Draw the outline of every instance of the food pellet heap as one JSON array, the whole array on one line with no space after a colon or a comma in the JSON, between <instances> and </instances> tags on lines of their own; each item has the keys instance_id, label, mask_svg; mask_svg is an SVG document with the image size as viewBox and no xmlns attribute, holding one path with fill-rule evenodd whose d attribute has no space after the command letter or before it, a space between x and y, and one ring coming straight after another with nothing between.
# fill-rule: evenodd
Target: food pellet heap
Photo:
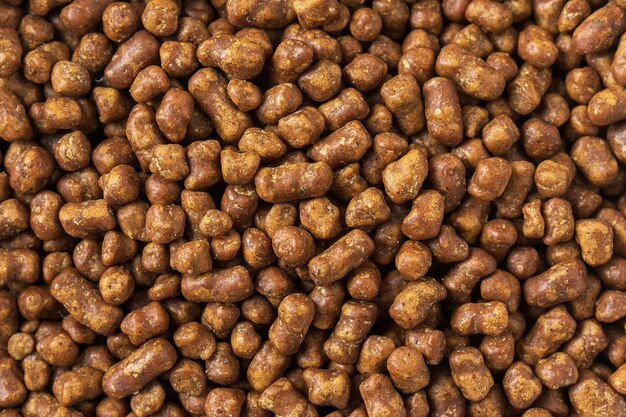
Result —
<instances>
[{"instance_id":1,"label":"food pellet heap","mask_svg":"<svg viewBox=\"0 0 626 417\"><path fill-rule=\"evenodd\" d=\"M84 0L0 0L0 417L626 417L626 0Z\"/></svg>"}]
</instances>

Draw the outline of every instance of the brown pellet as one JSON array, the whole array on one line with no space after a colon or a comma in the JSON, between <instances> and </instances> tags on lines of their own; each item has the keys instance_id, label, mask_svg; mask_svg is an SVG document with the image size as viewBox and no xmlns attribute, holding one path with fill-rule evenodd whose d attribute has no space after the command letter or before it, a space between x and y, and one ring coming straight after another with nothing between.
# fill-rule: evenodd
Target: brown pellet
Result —
<instances>
[{"instance_id":1,"label":"brown pellet","mask_svg":"<svg viewBox=\"0 0 626 417\"><path fill-rule=\"evenodd\" d=\"M130 355L110 368L105 374L102 381L103 390L108 395L114 398L123 398L141 389L155 377L172 367L176 359L176 351L172 344L166 340L161 338L156 338L147 342L137 349L133 351Z\"/></svg>"}]
</instances>

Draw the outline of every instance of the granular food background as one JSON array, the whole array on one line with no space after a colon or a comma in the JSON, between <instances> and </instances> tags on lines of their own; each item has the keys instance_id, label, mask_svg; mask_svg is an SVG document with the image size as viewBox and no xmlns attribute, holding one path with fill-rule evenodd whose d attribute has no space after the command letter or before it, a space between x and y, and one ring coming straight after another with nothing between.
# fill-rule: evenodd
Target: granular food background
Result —
<instances>
[{"instance_id":1,"label":"granular food background","mask_svg":"<svg viewBox=\"0 0 626 417\"><path fill-rule=\"evenodd\" d=\"M0 417L626 417L626 0L571 0L0 0Z\"/></svg>"}]
</instances>

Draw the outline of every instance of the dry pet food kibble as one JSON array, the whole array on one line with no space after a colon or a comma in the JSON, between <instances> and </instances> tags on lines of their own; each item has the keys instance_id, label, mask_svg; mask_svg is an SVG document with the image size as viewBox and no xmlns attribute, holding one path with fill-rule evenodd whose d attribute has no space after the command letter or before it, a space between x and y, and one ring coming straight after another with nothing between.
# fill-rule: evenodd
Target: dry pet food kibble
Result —
<instances>
[{"instance_id":1,"label":"dry pet food kibble","mask_svg":"<svg viewBox=\"0 0 626 417\"><path fill-rule=\"evenodd\" d=\"M626 0L0 0L0 417L626 417Z\"/></svg>"}]
</instances>

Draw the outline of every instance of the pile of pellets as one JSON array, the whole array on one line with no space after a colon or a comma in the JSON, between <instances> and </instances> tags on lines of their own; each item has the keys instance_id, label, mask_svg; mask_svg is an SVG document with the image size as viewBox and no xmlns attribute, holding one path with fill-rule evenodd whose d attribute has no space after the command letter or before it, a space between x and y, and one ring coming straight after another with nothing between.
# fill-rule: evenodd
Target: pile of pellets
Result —
<instances>
[{"instance_id":1,"label":"pile of pellets","mask_svg":"<svg viewBox=\"0 0 626 417\"><path fill-rule=\"evenodd\" d=\"M0 417L626 417L626 0L130 0L0 0Z\"/></svg>"}]
</instances>

